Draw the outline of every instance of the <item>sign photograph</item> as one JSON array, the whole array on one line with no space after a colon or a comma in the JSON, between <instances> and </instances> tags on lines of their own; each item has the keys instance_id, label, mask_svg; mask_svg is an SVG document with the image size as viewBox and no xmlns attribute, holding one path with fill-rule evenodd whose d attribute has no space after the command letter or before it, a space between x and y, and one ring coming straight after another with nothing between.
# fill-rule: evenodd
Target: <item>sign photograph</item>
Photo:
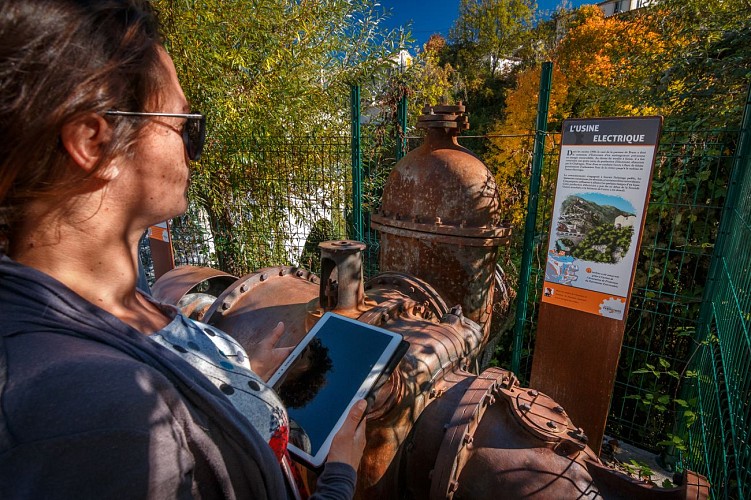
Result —
<instances>
[{"instance_id":1,"label":"sign photograph","mask_svg":"<svg viewBox=\"0 0 751 500\"><path fill-rule=\"evenodd\" d=\"M609 118L573 119L564 121L556 193L547 254L542 302L548 303L620 320L624 317L640 240L662 121L661 117Z\"/></svg>"}]
</instances>

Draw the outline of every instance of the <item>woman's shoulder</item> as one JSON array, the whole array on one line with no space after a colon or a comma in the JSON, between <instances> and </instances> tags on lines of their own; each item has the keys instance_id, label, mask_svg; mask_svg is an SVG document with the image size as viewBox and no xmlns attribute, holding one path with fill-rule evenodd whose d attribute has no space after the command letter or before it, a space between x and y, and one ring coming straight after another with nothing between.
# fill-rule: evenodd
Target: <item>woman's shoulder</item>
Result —
<instances>
[{"instance_id":1,"label":"woman's shoulder","mask_svg":"<svg viewBox=\"0 0 751 500\"><path fill-rule=\"evenodd\" d=\"M148 432L151 424L158 415L165 421L169 421L172 409L180 399L173 387L162 373L112 346L86 338L47 332L30 332L5 339L0 353L5 364L5 378L0 394L4 419L10 433L18 441L53 438L66 434L86 433L95 430L115 429Z\"/></svg>"}]
</instances>

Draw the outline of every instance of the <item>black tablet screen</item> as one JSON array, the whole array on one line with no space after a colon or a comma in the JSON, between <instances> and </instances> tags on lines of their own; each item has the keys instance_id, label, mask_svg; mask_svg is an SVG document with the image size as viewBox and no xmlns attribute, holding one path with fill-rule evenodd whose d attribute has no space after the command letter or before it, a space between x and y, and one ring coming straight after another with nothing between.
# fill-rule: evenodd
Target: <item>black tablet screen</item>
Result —
<instances>
[{"instance_id":1,"label":"black tablet screen","mask_svg":"<svg viewBox=\"0 0 751 500\"><path fill-rule=\"evenodd\" d=\"M332 429L392 339L386 335L370 329L368 325L349 322L332 316L288 369L280 383L275 384L278 393L287 408L291 427L290 442L311 455L316 455Z\"/></svg>"}]
</instances>

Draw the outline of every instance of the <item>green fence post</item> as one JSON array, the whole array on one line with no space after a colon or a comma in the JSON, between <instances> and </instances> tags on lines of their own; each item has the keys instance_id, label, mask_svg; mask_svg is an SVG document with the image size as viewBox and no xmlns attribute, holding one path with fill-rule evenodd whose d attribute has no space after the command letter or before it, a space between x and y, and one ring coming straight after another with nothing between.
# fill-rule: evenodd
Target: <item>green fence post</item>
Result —
<instances>
[{"instance_id":1,"label":"green fence post","mask_svg":"<svg viewBox=\"0 0 751 500\"><path fill-rule=\"evenodd\" d=\"M402 158L403 158L406 152L407 113L407 107L408 103L406 93L405 93L398 102L397 109L397 131L396 152L395 154L397 163Z\"/></svg>"},{"instance_id":2,"label":"green fence post","mask_svg":"<svg viewBox=\"0 0 751 500\"><path fill-rule=\"evenodd\" d=\"M526 318L528 292L535 232L540 184L544 155L544 149L547 130L547 120L552 82L552 62L546 62L542 64L533 156L524 236L522 261L520 269L519 287L517 301L511 369L515 373L519 373L520 369L524 322Z\"/></svg>"},{"instance_id":3,"label":"green fence post","mask_svg":"<svg viewBox=\"0 0 751 500\"><path fill-rule=\"evenodd\" d=\"M726 308L734 308L737 316L742 318L746 312L744 299L745 291L733 280L747 275L747 268L728 270L726 261L742 257L732 253L733 243L737 243L742 236L736 232L741 224L749 224L744 219L744 214L738 211L738 203L748 199L748 187L745 177L751 167L751 85L749 85L745 106L725 202L722 209L718 234L713 251L707 283L704 290L697 326L696 339L700 343L709 337L714 319L717 327L717 340L721 354L713 373L715 386L718 395L708 408L700 401L697 413L704 443L702 459L705 473L712 484L712 493L714 497L735 498L751 498L751 488L740 471L748 471L751 461L744 446L747 442L748 417L737 413L739 407L748 406L744 399L748 394L739 393L730 379L739 381L738 385L748 387L749 372L740 370L748 363L748 331L741 321L734 324ZM723 433L729 432L730 438L720 443L717 439L707 439L704 435L704 421L715 419L727 424L728 429L722 429ZM690 399L689 383L682 387L681 397L685 400ZM741 480L731 481L732 475L730 463L733 467ZM693 432L686 428L682 436L691 440ZM696 469L699 464L690 462L689 466ZM682 452L680 459L684 463L687 459ZM748 283L747 278L741 278L739 283ZM724 391L720 391L719 385L724 385ZM716 308L725 311L718 314ZM718 455L722 457L722 461L718 463ZM700 373L700 378L707 373Z\"/></svg>"},{"instance_id":4,"label":"green fence post","mask_svg":"<svg viewBox=\"0 0 751 500\"><path fill-rule=\"evenodd\" d=\"M351 88L351 141L352 175L352 190L353 238L357 241L363 241L364 232L363 227L362 200L362 167L360 117L360 85L353 85Z\"/></svg>"}]
</instances>

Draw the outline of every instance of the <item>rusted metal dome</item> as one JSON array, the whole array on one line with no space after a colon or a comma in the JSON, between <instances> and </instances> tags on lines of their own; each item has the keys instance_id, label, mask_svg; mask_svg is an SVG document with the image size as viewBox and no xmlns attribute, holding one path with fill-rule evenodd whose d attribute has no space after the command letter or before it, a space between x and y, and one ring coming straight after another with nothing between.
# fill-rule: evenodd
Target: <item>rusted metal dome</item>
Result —
<instances>
[{"instance_id":1,"label":"rusted metal dome","mask_svg":"<svg viewBox=\"0 0 751 500\"><path fill-rule=\"evenodd\" d=\"M397 271L417 276L433 285L448 304L460 304L466 316L480 324L487 336L492 310L493 283L498 247L508 240L510 227L501 223L499 194L493 175L479 158L457 142L457 134L469 127L464 106L460 105L426 107L416 126L428 130L424 143L399 161L390 175L384 188L381 210L371 218L373 225L381 234L380 268L384 271Z\"/></svg>"}]
</instances>

